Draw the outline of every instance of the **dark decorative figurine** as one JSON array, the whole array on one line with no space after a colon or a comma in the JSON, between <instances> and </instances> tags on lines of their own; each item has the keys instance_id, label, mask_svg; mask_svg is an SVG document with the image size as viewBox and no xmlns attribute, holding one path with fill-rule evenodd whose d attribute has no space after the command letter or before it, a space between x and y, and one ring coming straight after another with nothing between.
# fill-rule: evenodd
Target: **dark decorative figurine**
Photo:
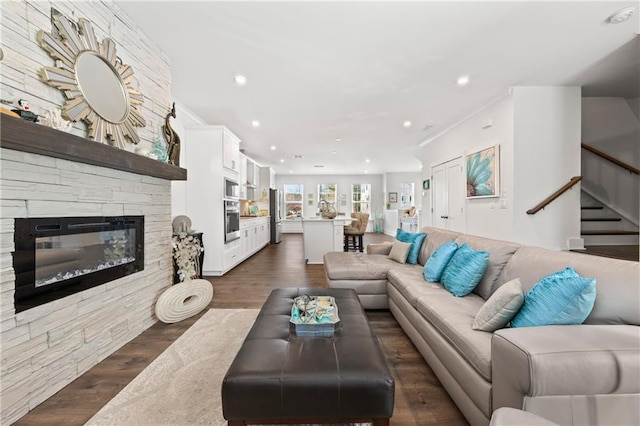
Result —
<instances>
[{"instance_id":1,"label":"dark decorative figurine","mask_svg":"<svg viewBox=\"0 0 640 426\"><path fill-rule=\"evenodd\" d=\"M165 116L165 123L163 127L163 134L167 143L168 159L168 163L179 167L180 145L180 139L177 133L173 129L170 124L169 119L171 117L176 118L175 106L175 102L173 102L171 111Z\"/></svg>"}]
</instances>

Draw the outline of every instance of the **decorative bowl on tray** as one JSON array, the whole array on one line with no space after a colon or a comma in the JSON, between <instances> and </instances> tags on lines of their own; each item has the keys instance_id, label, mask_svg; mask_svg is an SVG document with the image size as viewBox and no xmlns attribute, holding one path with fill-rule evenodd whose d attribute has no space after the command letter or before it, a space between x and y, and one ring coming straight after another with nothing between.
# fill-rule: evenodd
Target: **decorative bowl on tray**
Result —
<instances>
[{"instance_id":1,"label":"decorative bowl on tray","mask_svg":"<svg viewBox=\"0 0 640 426\"><path fill-rule=\"evenodd\" d=\"M331 337L333 334L340 320L338 316L338 308L332 296L315 296L303 295L295 298L292 305L290 322L295 335L303 337Z\"/></svg>"}]
</instances>

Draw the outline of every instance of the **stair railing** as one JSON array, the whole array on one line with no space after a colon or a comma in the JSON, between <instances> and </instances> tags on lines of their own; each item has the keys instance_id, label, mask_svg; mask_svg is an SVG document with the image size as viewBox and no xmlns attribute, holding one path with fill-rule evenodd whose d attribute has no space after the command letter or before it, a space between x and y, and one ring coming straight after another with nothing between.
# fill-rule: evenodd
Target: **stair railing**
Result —
<instances>
[{"instance_id":1,"label":"stair railing","mask_svg":"<svg viewBox=\"0 0 640 426\"><path fill-rule=\"evenodd\" d=\"M543 209L552 202L575 185L582 180L582 176L575 176L570 179L570 181L562 187L533 208L526 211L526 213L532 215Z\"/></svg>"},{"instance_id":2,"label":"stair railing","mask_svg":"<svg viewBox=\"0 0 640 426\"><path fill-rule=\"evenodd\" d=\"M582 148L588 151L625 169L631 173L636 175L640 174L640 169L634 167L605 153L591 146L584 143L580 143Z\"/></svg>"}]
</instances>

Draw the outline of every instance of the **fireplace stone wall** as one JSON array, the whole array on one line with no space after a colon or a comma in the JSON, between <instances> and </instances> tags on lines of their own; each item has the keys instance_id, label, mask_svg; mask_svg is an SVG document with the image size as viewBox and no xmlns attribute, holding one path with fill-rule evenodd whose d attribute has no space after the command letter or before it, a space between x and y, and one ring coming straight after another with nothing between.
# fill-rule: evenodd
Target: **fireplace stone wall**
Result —
<instances>
[{"instance_id":1,"label":"fireplace stone wall","mask_svg":"<svg viewBox=\"0 0 640 426\"><path fill-rule=\"evenodd\" d=\"M10 424L156 322L153 308L159 294L172 283L171 242L171 182L167 180L10 150L0 150L1 181L2 189L0 230L2 241L0 252L1 277L0 282L0 320L2 368L2 424ZM12 262L14 217L43 217L60 215L145 215L145 258L143 271L17 314L13 306L14 280Z\"/></svg>"},{"instance_id":2,"label":"fireplace stone wall","mask_svg":"<svg viewBox=\"0 0 640 426\"><path fill-rule=\"evenodd\" d=\"M0 393L1 405L0 424L11 424L156 322L154 305L160 293L172 283L171 240L171 180L4 148L0 148ZM89 216L145 215L145 258L143 271L16 314L13 306L14 278L12 263L14 217ZM51 107L60 108L65 101L62 93L41 81L38 74L41 67L53 65L53 61L35 41L37 30L51 31L50 8L54 7L73 19L83 17L94 22L99 39L108 36L116 42L119 56L134 69L137 88L145 97L141 112L147 121L147 127L140 129L141 147L149 149L157 136L162 119L171 105L170 82L170 65L166 56L111 2L53 1L39 2L19 1L0 2L4 56L0 68L0 97L7 100L28 99L34 112L40 113ZM72 133L84 137L87 131L82 123L75 123ZM137 147L128 144L127 150L132 151Z\"/></svg>"}]
</instances>

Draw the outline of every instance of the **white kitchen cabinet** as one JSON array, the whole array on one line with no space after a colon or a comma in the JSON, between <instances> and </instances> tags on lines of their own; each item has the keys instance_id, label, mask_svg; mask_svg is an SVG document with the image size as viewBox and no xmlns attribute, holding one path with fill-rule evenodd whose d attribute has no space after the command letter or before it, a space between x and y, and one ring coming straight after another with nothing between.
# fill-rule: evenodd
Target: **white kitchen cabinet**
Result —
<instances>
[{"instance_id":1,"label":"white kitchen cabinet","mask_svg":"<svg viewBox=\"0 0 640 426\"><path fill-rule=\"evenodd\" d=\"M226 146L225 140L239 140L226 126L200 125L186 127L183 138L184 158L184 166L188 171L188 178L185 184L185 201L184 212L192 220L192 228L197 232L202 232L205 251L206 255L202 266L203 276L218 276L222 275L238 263L241 252L241 242L238 240L225 244L224 229L225 225L224 212L224 178L229 177L237 181L239 174L223 165ZM239 152L235 163L239 169Z\"/></svg>"},{"instance_id":2,"label":"white kitchen cabinet","mask_svg":"<svg viewBox=\"0 0 640 426\"><path fill-rule=\"evenodd\" d=\"M226 168L235 172L239 172L240 168L240 153L239 148L240 140L226 128L223 137L223 166Z\"/></svg>"},{"instance_id":3,"label":"white kitchen cabinet","mask_svg":"<svg viewBox=\"0 0 640 426\"><path fill-rule=\"evenodd\" d=\"M240 226L241 230L241 251L242 255L239 261L242 261L254 254L260 250L269 243L270 239L269 226L269 217L257 217L255 218L242 218Z\"/></svg>"},{"instance_id":4,"label":"white kitchen cabinet","mask_svg":"<svg viewBox=\"0 0 640 426\"><path fill-rule=\"evenodd\" d=\"M247 194L247 156L240 152L239 157L240 164L239 173L239 180L238 178L240 189L240 199L248 199Z\"/></svg>"}]
</instances>

